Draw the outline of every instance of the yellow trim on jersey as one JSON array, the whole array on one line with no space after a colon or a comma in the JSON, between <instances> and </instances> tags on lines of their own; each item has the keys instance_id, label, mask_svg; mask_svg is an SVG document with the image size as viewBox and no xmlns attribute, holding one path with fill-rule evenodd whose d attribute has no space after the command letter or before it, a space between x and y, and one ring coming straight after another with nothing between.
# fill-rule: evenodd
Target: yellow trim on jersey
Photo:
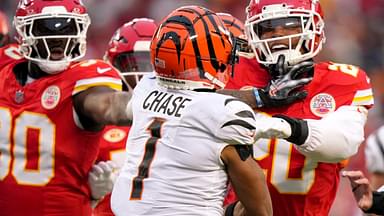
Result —
<instances>
[{"instance_id":1,"label":"yellow trim on jersey","mask_svg":"<svg viewBox=\"0 0 384 216\"><path fill-rule=\"evenodd\" d=\"M374 101L373 95L368 95L370 96L355 97L353 100L352 105L371 105L375 102Z\"/></svg>"},{"instance_id":2,"label":"yellow trim on jersey","mask_svg":"<svg viewBox=\"0 0 384 216\"><path fill-rule=\"evenodd\" d=\"M98 86L107 86L118 91L121 91L122 89L122 83L121 79L116 78L112 77L105 76L101 76L99 77L95 77L86 79L78 80L75 85L72 95L74 95L91 87Z\"/></svg>"},{"instance_id":3,"label":"yellow trim on jersey","mask_svg":"<svg viewBox=\"0 0 384 216\"><path fill-rule=\"evenodd\" d=\"M72 93L72 95L74 95L89 88L97 86L107 86L115 90L120 91L122 90L122 86L123 85L114 83L108 82L100 82L98 83L86 84L75 87Z\"/></svg>"},{"instance_id":4,"label":"yellow trim on jersey","mask_svg":"<svg viewBox=\"0 0 384 216\"><path fill-rule=\"evenodd\" d=\"M374 99L372 90L370 87L369 89L363 90L361 90L357 91L353 99L352 104L353 105L372 105L374 103Z\"/></svg>"}]
</instances>

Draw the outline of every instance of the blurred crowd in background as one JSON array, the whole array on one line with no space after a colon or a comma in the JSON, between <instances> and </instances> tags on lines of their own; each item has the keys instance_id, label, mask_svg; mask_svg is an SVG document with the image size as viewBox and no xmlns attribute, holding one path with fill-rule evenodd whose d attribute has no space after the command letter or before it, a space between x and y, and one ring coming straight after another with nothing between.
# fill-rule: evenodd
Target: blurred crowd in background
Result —
<instances>
[{"instance_id":1,"label":"blurred crowd in background","mask_svg":"<svg viewBox=\"0 0 384 216\"><path fill-rule=\"evenodd\" d=\"M375 100L375 105L370 114L367 126L367 135L379 126L384 123L384 110L382 109L384 102L384 61L384 8L384 0L321 0L325 16L327 42L318 58L322 60L356 65L364 69L370 76L374 90ZM123 0L82 0L88 7L92 22L88 35L88 46L86 58L102 58L107 47L109 40L116 29L124 23L136 17L145 17L152 18L159 22L166 15L174 9L183 5L202 5L216 12L227 12L244 21L246 17L245 10L249 0ZM342 179L337 198L332 209L331 215L337 216L350 215L361 215L361 211L357 208L347 180ZM362 145L358 154L350 160L347 169L359 169L365 171L364 156L363 151L364 145ZM11 0L0 0L0 10L7 14L11 23L12 21L17 1Z\"/></svg>"}]
</instances>

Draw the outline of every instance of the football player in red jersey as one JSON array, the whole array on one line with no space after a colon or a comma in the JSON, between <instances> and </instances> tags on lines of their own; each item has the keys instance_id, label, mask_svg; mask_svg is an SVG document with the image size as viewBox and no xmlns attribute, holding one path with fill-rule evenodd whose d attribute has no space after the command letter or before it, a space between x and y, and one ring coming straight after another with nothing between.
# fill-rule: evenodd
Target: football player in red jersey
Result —
<instances>
[{"instance_id":1,"label":"football player in red jersey","mask_svg":"<svg viewBox=\"0 0 384 216\"><path fill-rule=\"evenodd\" d=\"M0 47L4 46L4 45L8 44L9 40L9 25L7 16L1 11L0 12Z\"/></svg>"},{"instance_id":2,"label":"football player in red jersey","mask_svg":"<svg viewBox=\"0 0 384 216\"><path fill-rule=\"evenodd\" d=\"M294 127L294 136L287 141L279 139L259 140L254 147L255 158L263 169L265 169L274 209L274 215L281 216L293 215L297 216L306 215L328 215L330 208L335 197L339 182L339 171L344 167L340 162L355 154L359 146L364 139L364 126L367 119L368 110L373 104L372 90L366 73L356 66L327 62L314 63L313 59L320 51L325 40L323 14L318 0L251 0L247 10L247 19L245 25L246 34L255 56L254 58L240 58L240 64L235 67L235 75L225 87L229 89L241 89L245 91L232 91L232 94L238 96L253 106L269 115L277 115L289 121Z\"/></svg>"},{"instance_id":3,"label":"football player in red jersey","mask_svg":"<svg viewBox=\"0 0 384 216\"><path fill-rule=\"evenodd\" d=\"M137 18L124 24L114 34L110 42L104 58L115 67L126 82L125 87L131 90L135 87L142 75L153 72L153 67L150 61L150 43L153 35L157 27L154 20L146 18ZM93 199L101 199L93 210L93 215L113 215L110 206L110 194L117 173L124 163L125 157L125 147L130 127L108 126L104 130L103 135L100 141L100 148L97 160L98 164L94 165L93 170L90 174L89 178L91 187L96 184L97 186L91 191L101 191L97 194L93 194Z\"/></svg>"},{"instance_id":4,"label":"football player in red jersey","mask_svg":"<svg viewBox=\"0 0 384 216\"><path fill-rule=\"evenodd\" d=\"M34 0L21 0L17 7L14 23L19 37L20 49L10 46L0 47L0 126L0 141L0 195L0 203L1 215L65 215L72 216L91 215L90 194L88 183L88 174L95 161L98 151L98 143L101 138L104 125L110 124L127 125L131 123L131 108L128 104L130 93L116 91L121 89L121 80L114 68L100 60L77 61L86 53L86 34L90 21L86 9L80 0L60 0L56 1Z\"/></svg>"}]
</instances>

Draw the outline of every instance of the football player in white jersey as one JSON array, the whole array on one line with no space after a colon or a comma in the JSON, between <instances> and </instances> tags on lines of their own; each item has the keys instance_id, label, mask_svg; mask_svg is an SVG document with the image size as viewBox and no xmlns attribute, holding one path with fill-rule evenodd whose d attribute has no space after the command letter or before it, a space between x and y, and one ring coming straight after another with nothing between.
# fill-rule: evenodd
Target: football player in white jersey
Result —
<instances>
[{"instance_id":1,"label":"football player in white jersey","mask_svg":"<svg viewBox=\"0 0 384 216\"><path fill-rule=\"evenodd\" d=\"M374 190L375 189L381 188L378 190L383 191L384 189L384 134L384 126L382 126L370 135L368 137L366 141L365 153L366 163L366 169L370 172L371 176L371 184Z\"/></svg>"},{"instance_id":2,"label":"football player in white jersey","mask_svg":"<svg viewBox=\"0 0 384 216\"><path fill-rule=\"evenodd\" d=\"M258 138L271 137L289 138L292 132L291 126L283 119L268 117L255 112L246 104L230 96L217 94L213 91L225 87L236 59L236 48L228 31L218 16L210 10L197 6L187 6L175 10L162 21L151 42L151 57L155 70L155 75L145 75L136 86L128 109L132 109L134 121L130 131L126 149L127 159L116 182L112 193L111 206L115 215L146 215L150 216L165 215L197 215L218 216L224 213L223 202L228 180L230 180L240 200L226 209L225 215L236 215L240 212L249 215L272 215L271 200L267 189L263 172L252 157L252 145Z\"/></svg>"}]
</instances>

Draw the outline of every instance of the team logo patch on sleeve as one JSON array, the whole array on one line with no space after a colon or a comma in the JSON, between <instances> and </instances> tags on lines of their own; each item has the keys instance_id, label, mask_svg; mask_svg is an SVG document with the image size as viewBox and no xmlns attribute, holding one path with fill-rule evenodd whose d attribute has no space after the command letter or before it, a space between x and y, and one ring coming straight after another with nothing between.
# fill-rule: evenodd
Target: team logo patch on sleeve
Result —
<instances>
[{"instance_id":1,"label":"team logo patch on sleeve","mask_svg":"<svg viewBox=\"0 0 384 216\"><path fill-rule=\"evenodd\" d=\"M60 89L58 86L54 85L46 88L43 93L41 99L41 103L44 108L49 110L55 108L59 102L61 94Z\"/></svg>"},{"instance_id":2,"label":"team logo patch on sleeve","mask_svg":"<svg viewBox=\"0 0 384 216\"><path fill-rule=\"evenodd\" d=\"M114 129L110 129L104 133L103 137L106 141L114 143L122 141L126 136L128 134L125 131L117 128L112 128Z\"/></svg>"},{"instance_id":3,"label":"team logo patch on sleeve","mask_svg":"<svg viewBox=\"0 0 384 216\"><path fill-rule=\"evenodd\" d=\"M318 94L311 99L310 106L311 112L315 115L319 117L323 117L329 113L334 112L336 108L336 103L334 98L332 95L325 93L321 93L319 94Z\"/></svg>"}]
</instances>

